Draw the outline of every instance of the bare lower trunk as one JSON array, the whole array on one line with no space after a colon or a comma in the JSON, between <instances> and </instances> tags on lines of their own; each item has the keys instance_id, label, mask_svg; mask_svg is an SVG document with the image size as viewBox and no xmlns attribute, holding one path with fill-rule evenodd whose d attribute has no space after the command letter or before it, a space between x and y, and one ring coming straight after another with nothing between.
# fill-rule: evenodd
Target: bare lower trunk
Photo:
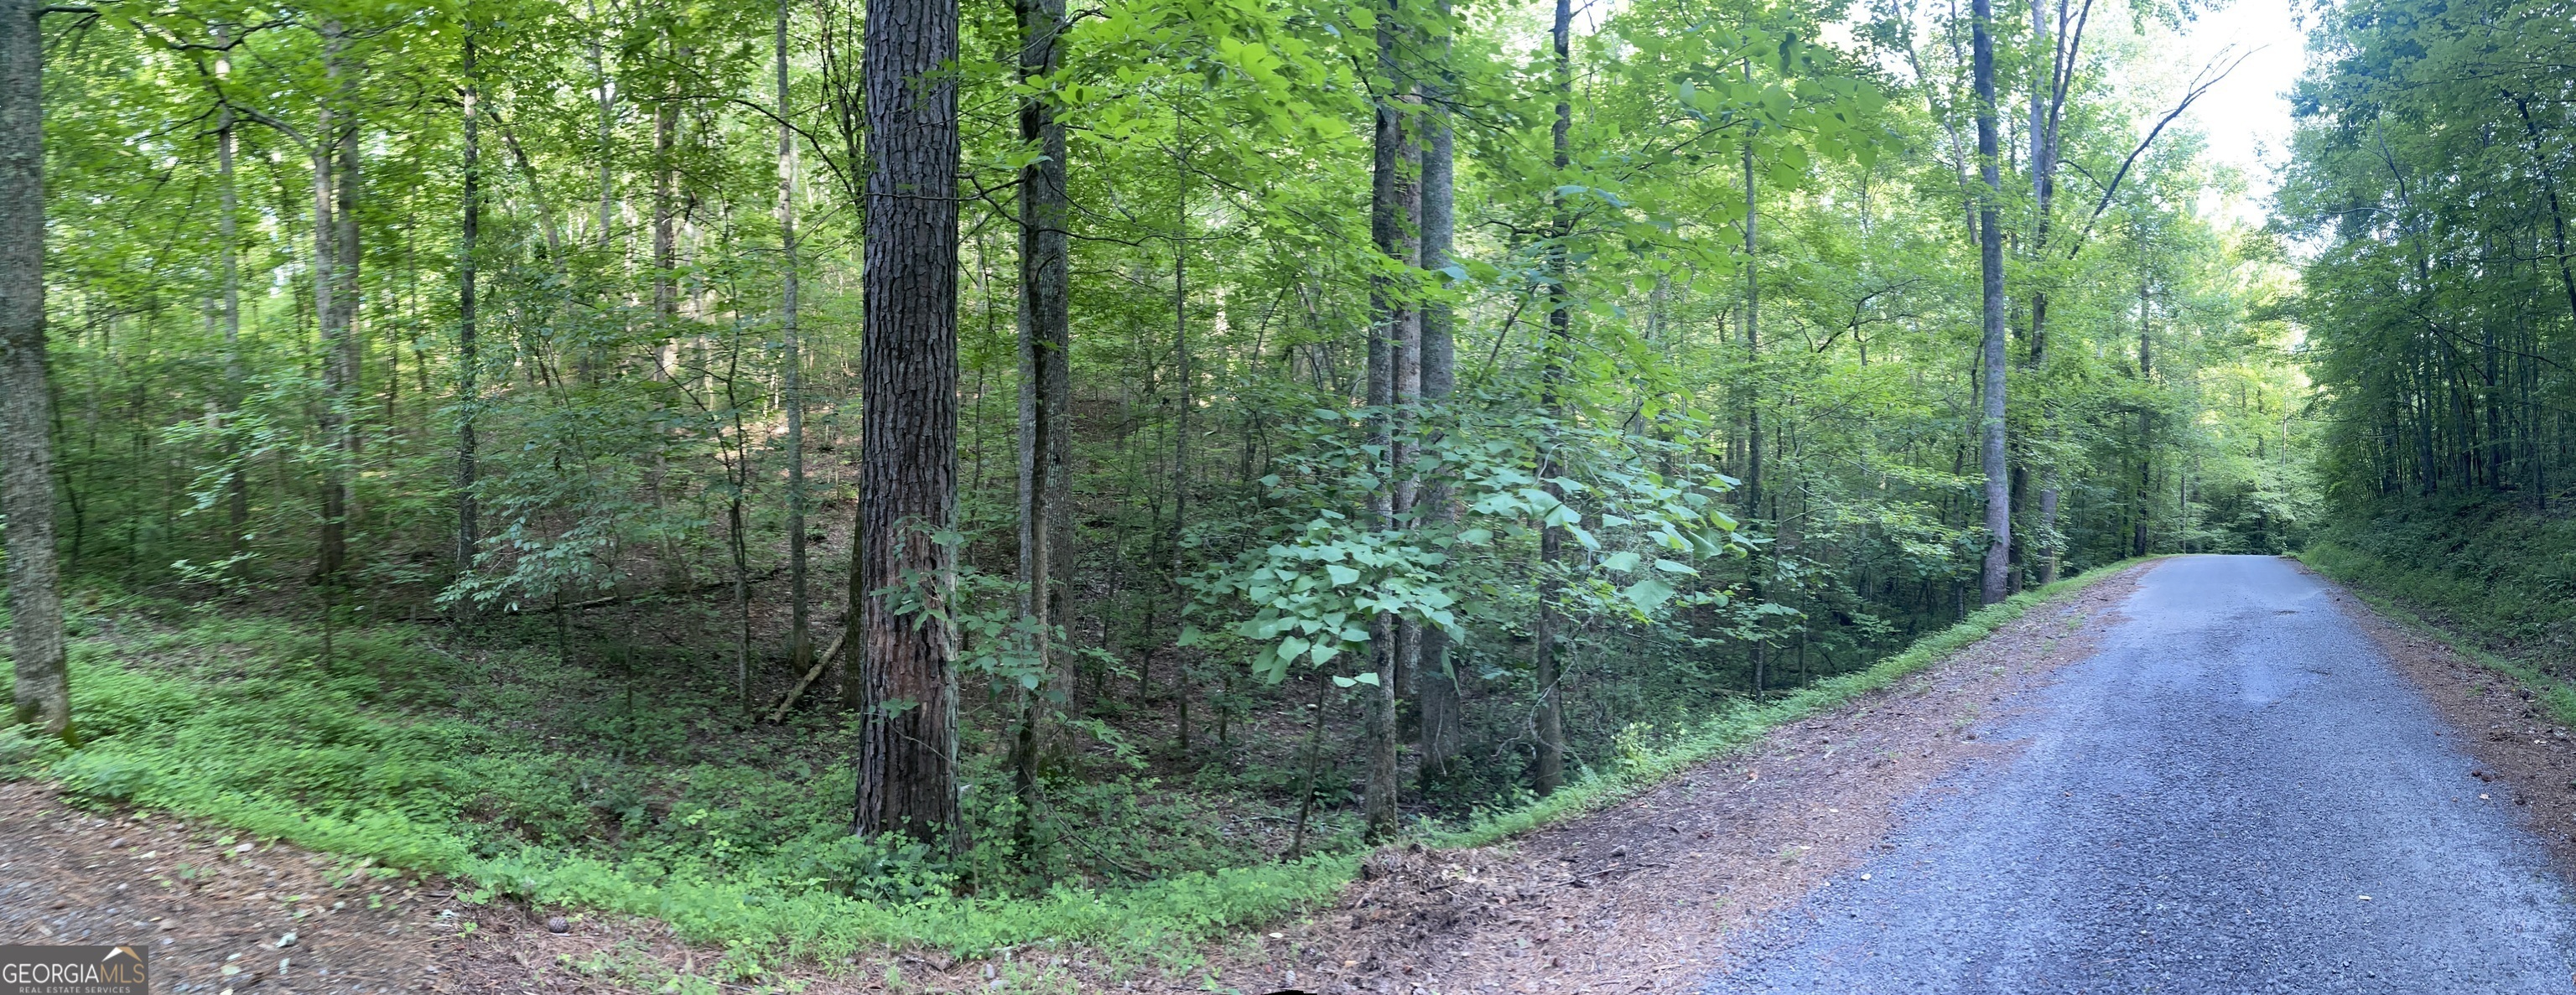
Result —
<instances>
[{"instance_id":1,"label":"bare lower trunk","mask_svg":"<svg viewBox=\"0 0 2576 995\"><path fill-rule=\"evenodd\" d=\"M1396 529L1410 499L1409 488L1401 483L1407 428L1399 409L1419 392L1419 319L1404 287L1385 279L1373 287L1373 326L1368 354L1368 402L1373 410L1370 439L1379 454L1378 489L1370 500L1374 528L1383 531ZM1371 224L1374 247L1402 267L1420 266L1420 199L1418 150L1414 147L1409 75L1399 61L1405 30L1392 2L1379 19L1377 34L1379 70L1392 88L1378 100L1373 150ZM1366 728L1368 765L1363 798L1363 815L1371 840L1390 839L1398 829L1400 792L1398 706L1403 637L1401 620L1394 613L1381 613L1372 620L1370 647L1375 683L1367 695Z\"/></svg>"},{"instance_id":2,"label":"bare lower trunk","mask_svg":"<svg viewBox=\"0 0 2576 995\"><path fill-rule=\"evenodd\" d=\"M1427 785L1446 776L1461 746L1463 724L1458 686L1449 668L1447 634L1436 627L1424 627L1411 647L1405 669L1419 709L1420 778ZM1439 10L1441 72L1424 75L1425 107L1434 108L1426 118L1421 174L1421 266L1434 271L1450 266L1454 221L1454 131L1444 112L1436 109L1445 91L1448 2L1442 0ZM1431 302L1422 306L1420 322L1420 393L1426 414L1442 405L1454 389L1453 316L1445 303ZM1441 527L1453 525L1456 517L1445 481L1433 480L1418 497L1419 520Z\"/></svg>"},{"instance_id":3,"label":"bare lower trunk","mask_svg":"<svg viewBox=\"0 0 2576 995\"><path fill-rule=\"evenodd\" d=\"M345 35L337 21L323 26L325 76L337 82L333 95L339 109L325 112L326 126L320 129L315 148L317 255L327 260L327 273L317 266L317 315L320 322L325 386L324 431L333 450L321 484L322 511L316 580L324 590L326 613L333 593L344 583L347 564L346 530L352 513L348 481L358 448L351 401L359 387L361 341L353 328L358 305L360 247L356 214L360 198L357 122L354 118L357 73L344 61Z\"/></svg>"},{"instance_id":4,"label":"bare lower trunk","mask_svg":"<svg viewBox=\"0 0 2576 995\"><path fill-rule=\"evenodd\" d=\"M1172 475L1173 515L1166 539L1168 559L1167 579L1178 621L1189 596L1182 584L1184 565L1183 545L1188 509L1190 415L1195 405L1192 357L1190 351L1187 302L1187 253L1189 229L1187 136L1176 115L1176 188L1178 192L1173 267L1174 364L1178 403L1174 410ZM1174 666L1175 727L1177 748L1186 757L1192 743L1189 704L1191 670L1187 647L1176 647Z\"/></svg>"},{"instance_id":5,"label":"bare lower trunk","mask_svg":"<svg viewBox=\"0 0 2576 995\"><path fill-rule=\"evenodd\" d=\"M5 516L6 565L14 668L14 719L51 737L76 742L71 725L63 623L55 552L51 409L48 387L43 262L45 204L42 187L42 41L38 23L45 5L39 0L0 0L0 516Z\"/></svg>"},{"instance_id":6,"label":"bare lower trunk","mask_svg":"<svg viewBox=\"0 0 2576 995\"><path fill-rule=\"evenodd\" d=\"M864 218L862 478L853 590L861 600L862 719L855 828L859 834L901 833L958 846L957 711L954 634L946 621L954 550L942 540L954 522L957 468L957 186L960 149L956 81L946 68L958 57L959 15L956 0L867 0L864 25L868 174Z\"/></svg>"},{"instance_id":7,"label":"bare lower trunk","mask_svg":"<svg viewBox=\"0 0 2576 995\"><path fill-rule=\"evenodd\" d=\"M455 539L455 571L461 578L472 573L479 543L478 510L474 491L477 475L476 407L478 403L477 250L481 217L478 119L474 105L480 92L471 85L477 70L477 54L471 33L463 40L463 68L469 81L462 118L463 160L463 212L459 250L458 418L456 459L458 524ZM470 598L457 602L459 615L470 615L474 603Z\"/></svg>"},{"instance_id":8,"label":"bare lower trunk","mask_svg":"<svg viewBox=\"0 0 2576 995\"><path fill-rule=\"evenodd\" d=\"M1069 524L1069 256L1066 134L1046 96L1030 96L1020 105L1020 137L1043 157L1023 167L1019 195L1019 548L1020 612L1030 631L1042 683L1024 695L1011 760L1015 786L1024 806L1023 837L1032 843L1044 803L1038 777L1048 715L1066 703L1075 683L1063 672L1053 634L1066 619L1061 602L1069 539L1057 523ZM1018 0L1015 11L1022 40L1019 69L1022 80L1039 85L1058 67L1056 40L1065 20L1064 0Z\"/></svg>"},{"instance_id":9,"label":"bare lower trunk","mask_svg":"<svg viewBox=\"0 0 2576 995\"><path fill-rule=\"evenodd\" d=\"M228 424L244 401L246 376L239 349L240 333L238 239L238 194L235 176L236 140L233 111L228 104L218 110L218 145L220 200L219 234L222 275L222 317L225 354L224 411ZM248 510L246 467L241 465L239 446L227 444L229 475L227 483L227 545L236 555L244 550Z\"/></svg>"},{"instance_id":10,"label":"bare lower trunk","mask_svg":"<svg viewBox=\"0 0 2576 995\"><path fill-rule=\"evenodd\" d=\"M777 212L781 230L782 265L781 339L782 391L786 424L790 602L791 622L788 647L791 670L801 674L810 667L812 655L806 514L807 509L800 315L800 274L794 198L796 163L789 74L789 3L780 3L775 28L775 78L779 119L778 140L779 191Z\"/></svg>"},{"instance_id":11,"label":"bare lower trunk","mask_svg":"<svg viewBox=\"0 0 2576 995\"><path fill-rule=\"evenodd\" d=\"M1981 599L1989 605L2007 597L2012 536L2005 424L2007 404L2005 302L2001 231L1997 216L2001 190L1998 128L1996 114L1991 0L1974 0L1972 32L1974 86L1977 96L1976 124L1981 176L1985 185L1978 211L1982 300L1981 366L1984 387L1980 429L1982 469L1985 477L1985 524L1990 535L1981 577Z\"/></svg>"},{"instance_id":12,"label":"bare lower trunk","mask_svg":"<svg viewBox=\"0 0 2576 995\"><path fill-rule=\"evenodd\" d=\"M1557 585L1556 566L1562 561L1565 532L1558 526L1542 526L1539 546L1540 584L1539 608L1532 632L1537 706L1535 712L1537 751L1534 779L1537 793L1544 797L1562 786L1565 745L1562 726L1561 679L1556 641L1560 613L1553 593ZM1543 374L1542 405L1552 422L1561 423L1565 419L1561 391L1571 353L1570 294L1566 286L1571 261L1565 242L1572 234L1572 216L1562 193L1554 196L1553 236L1557 242L1549 260L1557 278L1550 288L1548 351ZM1552 31L1556 100L1552 133L1553 163L1561 174L1570 164L1570 140L1572 75L1570 62L1571 0L1557 0ZM1541 478L1555 478L1555 429L1551 424ZM1562 502L1563 490L1551 481L1544 486L1550 497Z\"/></svg>"}]
</instances>

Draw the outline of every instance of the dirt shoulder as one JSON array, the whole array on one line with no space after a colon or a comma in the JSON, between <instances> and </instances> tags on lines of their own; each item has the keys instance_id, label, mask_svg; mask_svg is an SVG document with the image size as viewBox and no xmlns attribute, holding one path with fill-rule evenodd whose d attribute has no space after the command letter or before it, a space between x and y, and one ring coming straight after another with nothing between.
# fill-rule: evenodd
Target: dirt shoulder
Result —
<instances>
[{"instance_id":1,"label":"dirt shoulder","mask_svg":"<svg viewBox=\"0 0 2576 995\"><path fill-rule=\"evenodd\" d=\"M747 973L723 979L722 991L1146 991L1206 988L1252 992L1693 992L1727 949L1727 937L1855 868L1895 828L1907 805L1963 763L1997 758L2009 748L1979 737L2060 667L2090 655L2143 566L2035 610L1947 660L1837 710L1781 727L1764 741L1627 802L1491 848L1381 853L1335 908L1196 957L1185 951L1105 965L1071 951L1015 951L987 961L957 962L934 956ZM0 784L0 938L17 943L151 943L156 991L210 995L266 993L712 991L723 950L680 945L657 922L497 904L467 905L439 882L374 876L335 857L228 835L163 814L86 812L64 804L48 784Z\"/></svg>"},{"instance_id":2,"label":"dirt shoulder","mask_svg":"<svg viewBox=\"0 0 2576 995\"><path fill-rule=\"evenodd\" d=\"M406 990L457 990L441 978L455 932L447 894L408 886L331 857L245 839L168 816L87 813L64 805L49 784L0 783L0 942L48 945L134 945L148 949L153 988L158 992L367 993Z\"/></svg>"},{"instance_id":3,"label":"dirt shoulder","mask_svg":"<svg viewBox=\"0 0 2576 995\"><path fill-rule=\"evenodd\" d=\"M2344 586L2301 564L2301 568L2326 585L2332 597L2431 703L2436 713L2457 732L2444 734L2477 762L2457 772L2461 794L2513 801L2522 825L2543 841L2562 875L2576 880L2576 738L2539 706L2535 689L2521 685L2515 677L2481 665L2422 631L2384 618Z\"/></svg>"}]
</instances>

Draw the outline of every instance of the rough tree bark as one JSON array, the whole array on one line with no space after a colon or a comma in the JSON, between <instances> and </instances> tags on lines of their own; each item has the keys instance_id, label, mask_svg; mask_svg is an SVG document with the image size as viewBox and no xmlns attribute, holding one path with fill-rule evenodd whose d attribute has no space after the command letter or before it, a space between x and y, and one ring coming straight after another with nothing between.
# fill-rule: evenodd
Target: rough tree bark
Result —
<instances>
[{"instance_id":1,"label":"rough tree bark","mask_svg":"<svg viewBox=\"0 0 2576 995\"><path fill-rule=\"evenodd\" d=\"M953 524L957 462L957 303L959 126L956 81L946 67L958 57L958 0L867 0L864 27L868 176L865 192L862 378L862 464L853 593L860 601L862 719L855 826L859 834L899 833L957 844L955 639L944 617L952 576L952 547L943 540Z\"/></svg>"},{"instance_id":2,"label":"rough tree bark","mask_svg":"<svg viewBox=\"0 0 2576 995\"><path fill-rule=\"evenodd\" d=\"M55 546L51 407L48 387L43 262L45 204L42 186L42 42L40 26L45 0L0 0L0 516L4 516L14 675L14 719L52 737L76 743L71 724L63 624Z\"/></svg>"},{"instance_id":3,"label":"rough tree bark","mask_svg":"<svg viewBox=\"0 0 2576 995\"><path fill-rule=\"evenodd\" d=\"M2011 503L2005 432L2007 390L2005 304L2001 229L1997 219L2001 190L1991 0L1975 0L1972 9L1973 84L1977 103L1975 111L1981 177L1985 185L1979 208L1980 267L1983 305L1981 347L1984 390L1981 423L1981 459L1985 482L1985 523L1990 534L1981 577L1981 602L1991 605L2007 597L2011 543Z\"/></svg>"}]
</instances>

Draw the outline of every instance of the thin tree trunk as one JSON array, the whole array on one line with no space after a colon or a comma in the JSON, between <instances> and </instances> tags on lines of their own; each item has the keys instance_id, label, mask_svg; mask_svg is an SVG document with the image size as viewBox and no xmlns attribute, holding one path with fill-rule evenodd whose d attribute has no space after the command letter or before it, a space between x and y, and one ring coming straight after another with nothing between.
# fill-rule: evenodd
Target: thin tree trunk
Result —
<instances>
[{"instance_id":1,"label":"thin tree trunk","mask_svg":"<svg viewBox=\"0 0 2576 995\"><path fill-rule=\"evenodd\" d=\"M238 194L235 173L236 141L233 110L228 103L218 109L218 146L220 202L219 232L222 287L221 317L225 353L223 421L230 425L244 400L246 375L239 350ZM227 546L236 555L244 550L248 514L247 481L238 446L226 443L229 478L227 482Z\"/></svg>"},{"instance_id":2,"label":"thin tree trunk","mask_svg":"<svg viewBox=\"0 0 2576 995\"><path fill-rule=\"evenodd\" d=\"M48 386L44 272L45 202L42 185L42 0L0 0L0 516L5 516L6 573L14 670L14 719L50 737L78 745L71 724L65 641L55 549L51 394Z\"/></svg>"},{"instance_id":3,"label":"thin tree trunk","mask_svg":"<svg viewBox=\"0 0 2576 995\"><path fill-rule=\"evenodd\" d=\"M2133 504L2132 556L2144 556L2148 552L2150 535L2150 514L2149 495L2152 489L2151 411L2143 403L2136 414L2136 445L2139 456L2138 476ZM2142 280L2140 291L2138 354L2138 370L2141 387L2152 386L2151 318L2151 303L2147 286Z\"/></svg>"},{"instance_id":4,"label":"thin tree trunk","mask_svg":"<svg viewBox=\"0 0 2576 995\"><path fill-rule=\"evenodd\" d=\"M1540 582L1539 608L1532 632L1537 700L1535 719L1537 744L1535 790L1544 798L1563 784L1564 739L1556 635L1560 620L1554 592L1566 534L1560 526L1542 525L1539 544ZM1566 418L1562 395L1572 344L1569 246L1574 221L1564 193L1553 194L1551 266L1556 278L1549 290L1548 340L1542 376L1542 406L1551 422L1542 462L1545 493L1562 503L1564 490L1554 483L1557 427ZM1553 162L1561 182L1570 164L1570 140L1572 75L1570 55L1572 0L1556 0L1551 36L1556 100L1551 135Z\"/></svg>"},{"instance_id":5,"label":"thin tree trunk","mask_svg":"<svg viewBox=\"0 0 2576 995\"><path fill-rule=\"evenodd\" d=\"M1042 678L1040 687L1025 692L1011 759L1015 786L1023 805L1023 842L1034 847L1036 825L1044 810L1039 774L1049 704L1060 704L1074 689L1070 673L1060 673L1054 631L1064 622L1062 573L1069 542L1057 523L1070 523L1068 466L1070 403L1069 338L1069 256L1066 134L1047 95L1033 92L1020 104L1020 135L1041 157L1022 168L1019 189L1018 430L1019 607ZM1065 20L1064 0L1018 0L1014 7L1021 38L1018 69L1023 83L1041 88L1058 65L1056 41Z\"/></svg>"},{"instance_id":6,"label":"thin tree trunk","mask_svg":"<svg viewBox=\"0 0 2576 995\"><path fill-rule=\"evenodd\" d=\"M457 530L455 538L455 571L459 577L471 576L479 544L479 524L475 489L478 472L476 426L479 364L477 314L477 254L481 216L478 114L475 105L479 99L477 53L471 28L463 40L463 69L468 82L462 119L463 205L459 252L459 320L457 462ZM458 600L458 615L471 617L474 603L471 597Z\"/></svg>"},{"instance_id":7,"label":"thin tree trunk","mask_svg":"<svg viewBox=\"0 0 2576 995\"><path fill-rule=\"evenodd\" d=\"M1747 524L1761 520L1764 447L1764 434L1761 419L1758 253L1758 201L1755 172L1755 154L1751 134L1743 140L1741 162L1745 200L1744 247L1746 255L1744 331L1747 363L1753 369L1745 388L1744 416L1747 432L1743 516ZM1759 632L1750 647L1753 690L1757 701L1765 694L1768 640ZM1757 552L1748 591L1756 601L1763 598L1762 560ZM1748 90L1753 83L1749 57L1741 66Z\"/></svg>"},{"instance_id":8,"label":"thin tree trunk","mask_svg":"<svg viewBox=\"0 0 2576 995\"><path fill-rule=\"evenodd\" d=\"M1397 0L1388 0L1377 25L1378 69L1388 88L1376 102L1372 173L1371 229L1375 249L1407 269L1420 266L1418 152L1413 148L1408 68L1399 63L1404 31ZM1396 530L1405 499L1397 483L1402 467L1400 416L1408 340L1418 349L1419 332L1407 289L1391 278L1382 278L1372 287L1372 327L1368 355L1368 403L1374 411L1369 430L1381 462L1376 475L1380 483L1371 498L1372 526L1379 531ZM1363 795L1363 815L1369 839L1383 841L1398 830L1401 777L1399 770L1398 685L1402 646L1399 620L1393 613L1381 612L1372 619L1370 647L1375 683L1368 691L1365 731L1369 761ZM1414 362L1414 393L1418 393L1418 360Z\"/></svg>"},{"instance_id":9,"label":"thin tree trunk","mask_svg":"<svg viewBox=\"0 0 2576 995\"><path fill-rule=\"evenodd\" d=\"M947 68L959 55L958 0L867 0L864 27L868 176L864 209L862 480L853 588L862 600L862 718L855 829L860 834L900 833L959 846L955 637L946 619L954 553L944 535L953 527L957 476L957 304L959 128L956 81Z\"/></svg>"},{"instance_id":10,"label":"thin tree trunk","mask_svg":"<svg viewBox=\"0 0 2576 995\"><path fill-rule=\"evenodd\" d=\"M355 337L350 321L354 316L356 225L352 216L358 198L355 149L356 130L349 100L355 76L343 62L345 38L337 21L323 25L325 77L339 83L332 90L343 106L336 113L326 104L314 147L317 245L316 292L325 393L321 427L332 451L321 481L322 504L316 581L323 589L326 615L346 569L347 471L354 449L349 400L356 390L357 364L350 360Z\"/></svg>"},{"instance_id":11,"label":"thin tree trunk","mask_svg":"<svg viewBox=\"0 0 2576 995\"><path fill-rule=\"evenodd\" d=\"M779 195L777 211L781 231L782 269L781 327L783 398L786 420L790 608L789 669L801 674L810 667L812 654L806 517L807 509L800 314L800 266L796 228L795 195L796 163L789 70L790 2L780 0L775 27L775 81L777 90Z\"/></svg>"},{"instance_id":12,"label":"thin tree trunk","mask_svg":"<svg viewBox=\"0 0 2576 995\"><path fill-rule=\"evenodd\" d=\"M590 0L588 8L592 31L588 40L588 52L593 72L594 94L598 104L597 139L597 184L599 191L595 237L599 248L606 250L612 243L614 197L613 164L613 133L615 117L615 94L606 67L601 36L608 28L600 22L597 0Z\"/></svg>"},{"instance_id":13,"label":"thin tree trunk","mask_svg":"<svg viewBox=\"0 0 2576 995\"><path fill-rule=\"evenodd\" d=\"M1183 540L1187 517L1191 415L1195 403L1192 360L1189 345L1186 260L1189 231L1187 140L1182 117L1175 108L1176 189L1177 193L1173 270L1173 294L1175 382L1178 394L1174 417L1171 481L1174 509L1167 538L1168 588L1174 600L1176 622L1188 602L1181 582L1184 568ZM1191 680L1186 648L1175 647L1174 688L1176 703L1176 743L1185 757L1190 748L1189 692Z\"/></svg>"},{"instance_id":14,"label":"thin tree trunk","mask_svg":"<svg viewBox=\"0 0 2576 995\"><path fill-rule=\"evenodd\" d=\"M2001 229L1997 217L2001 191L1991 0L1974 0L1972 18L1973 69L1981 178L1986 186L1979 208L1980 262L1983 307L1981 346L1984 390L1981 425L1981 452L1986 504L1985 521L1990 537L1982 571L1981 598L1986 605L2000 601L2007 595L2011 543L2011 503L2005 432L2007 404L2005 303Z\"/></svg>"},{"instance_id":15,"label":"thin tree trunk","mask_svg":"<svg viewBox=\"0 0 2576 995\"><path fill-rule=\"evenodd\" d=\"M676 207L676 146L680 104L676 94L666 93L654 106L653 156L652 283L654 313L664 326L653 334L656 343L673 334L672 323L677 313L678 295L675 277L677 264ZM672 47L667 32L662 40L666 54Z\"/></svg>"},{"instance_id":16,"label":"thin tree trunk","mask_svg":"<svg viewBox=\"0 0 2576 995\"><path fill-rule=\"evenodd\" d=\"M1317 692L1307 745L1305 770L1299 794L1299 808L1293 824L1291 845L1285 858L1292 861L1302 856L1314 799L1314 790L1321 763L1321 741L1330 682L1323 674L1317 674Z\"/></svg>"},{"instance_id":17,"label":"thin tree trunk","mask_svg":"<svg viewBox=\"0 0 2576 995\"><path fill-rule=\"evenodd\" d=\"M1435 272L1452 265L1451 249L1454 232L1454 131L1442 102L1449 90L1448 49L1451 42L1449 0L1438 0L1436 70L1423 76L1426 109L1421 176L1421 266ZM1449 665L1447 635L1442 629L1424 626L1414 642L1406 666L1420 714L1420 778L1426 787L1446 777L1462 743L1462 721L1459 689ZM1421 305L1420 392L1426 413L1443 405L1454 389L1453 315L1447 304L1433 300ZM1420 519L1443 528L1454 524L1456 517L1445 478L1435 478L1424 486L1417 505Z\"/></svg>"}]
</instances>

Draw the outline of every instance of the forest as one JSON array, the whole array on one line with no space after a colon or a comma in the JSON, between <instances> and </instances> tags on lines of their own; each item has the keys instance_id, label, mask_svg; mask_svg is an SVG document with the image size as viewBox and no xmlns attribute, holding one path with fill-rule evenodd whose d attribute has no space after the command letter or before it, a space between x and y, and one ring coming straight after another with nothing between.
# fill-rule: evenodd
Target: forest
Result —
<instances>
[{"instance_id":1,"label":"forest","mask_svg":"<svg viewBox=\"0 0 2576 995\"><path fill-rule=\"evenodd\" d=\"M2529 0L2321 5L2273 223L2244 221L2261 185L2209 156L2191 114L2243 55L2182 65L2166 53L2204 8L2194 0L1670 0L1612 5L1512 0L780 0L0 2L0 442L15 729L0 734L0 769L95 803L171 811L525 901L645 914L751 957L838 959L865 948L1197 941L1306 907L1341 887L1372 845L1497 839L1740 737L2024 593L2134 556L2329 549L2340 566L2415 579L2460 522L2551 522L2571 478L2567 330L2576 313L2556 171L2568 160L2567 23ZM2563 588L2562 534L2528 569Z\"/></svg>"}]
</instances>

